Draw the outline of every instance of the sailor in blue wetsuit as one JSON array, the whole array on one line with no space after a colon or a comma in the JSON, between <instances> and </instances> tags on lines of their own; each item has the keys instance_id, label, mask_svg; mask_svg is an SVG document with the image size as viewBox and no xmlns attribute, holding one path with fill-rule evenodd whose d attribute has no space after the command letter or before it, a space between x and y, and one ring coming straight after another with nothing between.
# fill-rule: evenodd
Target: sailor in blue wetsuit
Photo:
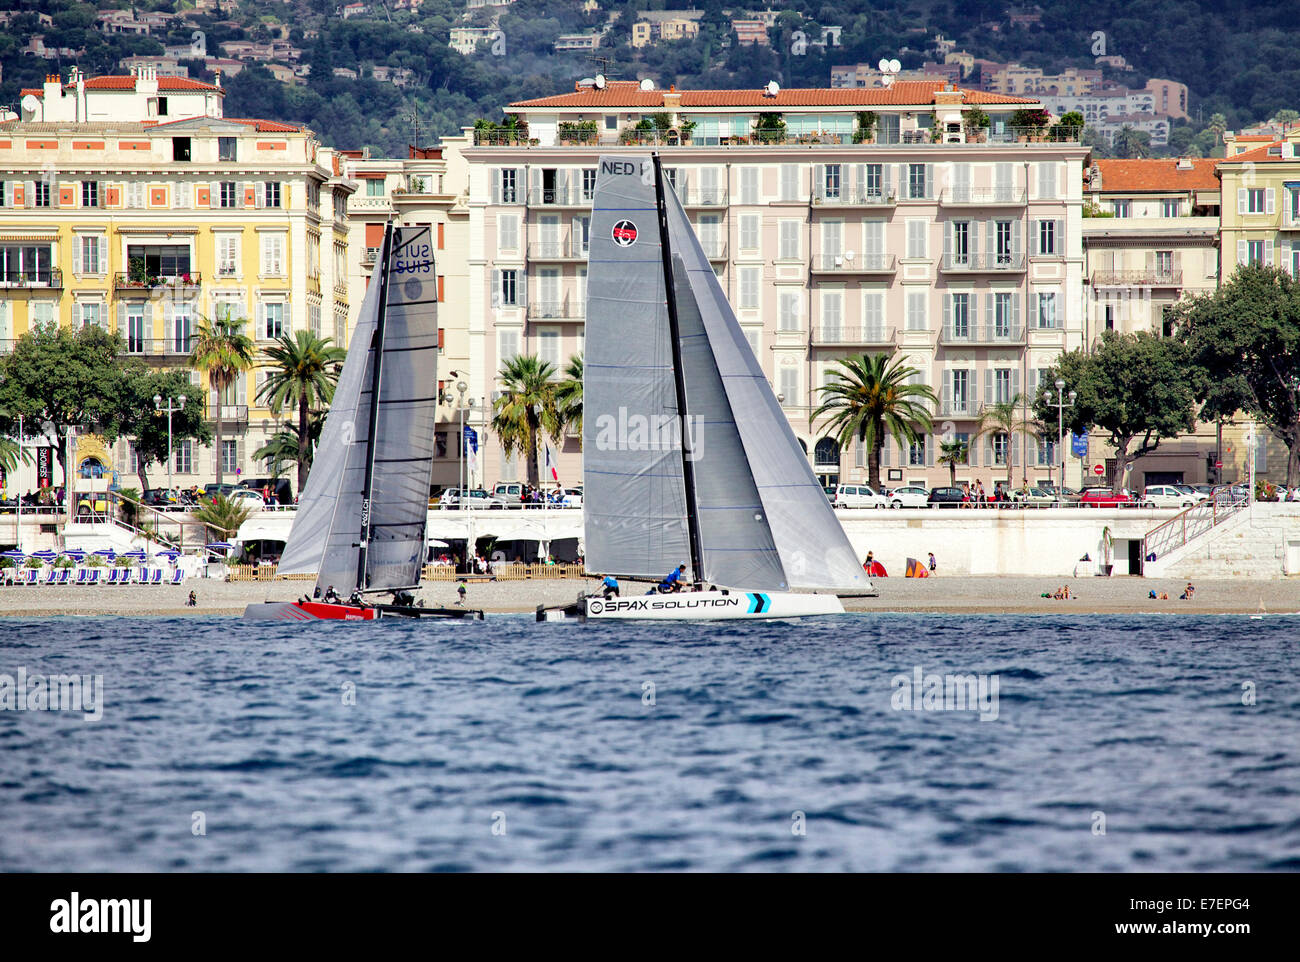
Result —
<instances>
[{"instance_id":1,"label":"sailor in blue wetsuit","mask_svg":"<svg viewBox=\"0 0 1300 962\"><path fill-rule=\"evenodd\" d=\"M612 576L605 576L602 583L602 592L604 600L608 600L612 597L618 597L620 594L618 580Z\"/></svg>"},{"instance_id":2,"label":"sailor in blue wetsuit","mask_svg":"<svg viewBox=\"0 0 1300 962\"><path fill-rule=\"evenodd\" d=\"M684 562L668 574L658 586L658 592L663 593L682 591L682 585L680 580L686 569Z\"/></svg>"}]
</instances>

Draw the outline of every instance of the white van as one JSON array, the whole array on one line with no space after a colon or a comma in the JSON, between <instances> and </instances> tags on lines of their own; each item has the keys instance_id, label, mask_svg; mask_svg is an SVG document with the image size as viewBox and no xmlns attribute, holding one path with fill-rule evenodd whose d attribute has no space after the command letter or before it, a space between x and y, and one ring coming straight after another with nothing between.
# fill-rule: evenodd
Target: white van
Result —
<instances>
[{"instance_id":1,"label":"white van","mask_svg":"<svg viewBox=\"0 0 1300 962\"><path fill-rule=\"evenodd\" d=\"M832 503L835 508L876 508L883 509L887 507L887 499L868 485L858 484L838 484L836 488Z\"/></svg>"},{"instance_id":2,"label":"white van","mask_svg":"<svg viewBox=\"0 0 1300 962\"><path fill-rule=\"evenodd\" d=\"M1162 508L1189 508L1199 501L1195 495L1186 493L1176 486L1172 485L1152 485L1146 487L1140 500L1145 505Z\"/></svg>"}]
</instances>

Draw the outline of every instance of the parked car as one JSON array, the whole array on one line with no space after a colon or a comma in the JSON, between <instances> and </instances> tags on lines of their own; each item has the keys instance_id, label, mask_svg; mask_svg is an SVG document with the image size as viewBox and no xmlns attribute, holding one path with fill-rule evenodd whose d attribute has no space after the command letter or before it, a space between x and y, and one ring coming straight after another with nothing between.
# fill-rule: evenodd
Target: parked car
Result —
<instances>
[{"instance_id":1,"label":"parked car","mask_svg":"<svg viewBox=\"0 0 1300 962\"><path fill-rule=\"evenodd\" d=\"M582 489L578 488L567 488L562 490L562 496L560 500L561 505L567 507L581 507L583 503Z\"/></svg>"},{"instance_id":2,"label":"parked car","mask_svg":"<svg viewBox=\"0 0 1300 962\"><path fill-rule=\"evenodd\" d=\"M229 498L237 486L230 483L215 484L217 483L209 483L204 486L203 493L206 500L210 500L219 495Z\"/></svg>"},{"instance_id":3,"label":"parked car","mask_svg":"<svg viewBox=\"0 0 1300 962\"><path fill-rule=\"evenodd\" d=\"M1204 499L1208 499L1213 493L1216 486L1207 484L1192 485L1194 491L1195 491Z\"/></svg>"},{"instance_id":4,"label":"parked car","mask_svg":"<svg viewBox=\"0 0 1300 962\"><path fill-rule=\"evenodd\" d=\"M0 514L17 513L17 498L0 498Z\"/></svg>"},{"instance_id":5,"label":"parked car","mask_svg":"<svg viewBox=\"0 0 1300 962\"><path fill-rule=\"evenodd\" d=\"M1133 500L1130 496L1122 492L1117 495L1112 493L1110 488L1097 487L1095 488L1085 488L1080 497L1080 505L1085 506L1108 507L1117 507L1121 505L1132 504Z\"/></svg>"},{"instance_id":6,"label":"parked car","mask_svg":"<svg viewBox=\"0 0 1300 962\"><path fill-rule=\"evenodd\" d=\"M927 500L928 504L937 507L960 507L965 501L965 495L961 487L936 487L930 490Z\"/></svg>"},{"instance_id":7,"label":"parked car","mask_svg":"<svg viewBox=\"0 0 1300 962\"><path fill-rule=\"evenodd\" d=\"M238 488L229 495L231 499L242 506L251 507L255 510L263 510L266 506L265 500L261 494L255 491L244 488Z\"/></svg>"},{"instance_id":8,"label":"parked car","mask_svg":"<svg viewBox=\"0 0 1300 962\"><path fill-rule=\"evenodd\" d=\"M1066 502L1078 502L1081 498L1081 493L1067 486L1061 488L1058 495L1056 484L1049 482L1042 482L1038 486L1042 491L1050 495L1053 500L1060 500Z\"/></svg>"},{"instance_id":9,"label":"parked car","mask_svg":"<svg viewBox=\"0 0 1300 962\"><path fill-rule=\"evenodd\" d=\"M841 484L836 486L836 493L832 503L835 508L886 508L887 504L885 497L867 485L853 484Z\"/></svg>"},{"instance_id":10,"label":"parked car","mask_svg":"<svg viewBox=\"0 0 1300 962\"><path fill-rule=\"evenodd\" d=\"M294 503L293 499L292 484L288 478L267 478L249 478L240 482L238 487L249 489L262 495L265 502L266 498L265 489L269 486L271 490L270 504L290 505Z\"/></svg>"},{"instance_id":11,"label":"parked car","mask_svg":"<svg viewBox=\"0 0 1300 962\"><path fill-rule=\"evenodd\" d=\"M906 507L923 508L928 506L929 498L929 493L927 489L921 486L913 485L908 485L894 489L888 496L888 501L891 508L901 508Z\"/></svg>"},{"instance_id":12,"label":"parked car","mask_svg":"<svg viewBox=\"0 0 1300 962\"><path fill-rule=\"evenodd\" d=\"M1207 500L1209 495L1209 490L1202 492L1197 487L1186 484L1179 484L1174 486L1180 491L1189 496L1196 502Z\"/></svg>"},{"instance_id":13,"label":"parked car","mask_svg":"<svg viewBox=\"0 0 1300 962\"><path fill-rule=\"evenodd\" d=\"M1023 494L1018 492L1015 495L1015 500L1026 505L1042 505L1055 504L1058 500L1055 491L1041 486L1031 487L1028 492Z\"/></svg>"},{"instance_id":14,"label":"parked car","mask_svg":"<svg viewBox=\"0 0 1300 962\"><path fill-rule=\"evenodd\" d=\"M439 505L441 509L478 508L504 508L505 503L499 499L492 496L484 489L466 489L462 500L460 489L453 487L445 490L440 498Z\"/></svg>"},{"instance_id":15,"label":"parked car","mask_svg":"<svg viewBox=\"0 0 1300 962\"><path fill-rule=\"evenodd\" d=\"M524 485L519 482L499 482L494 487L490 496L506 504L522 504Z\"/></svg>"},{"instance_id":16,"label":"parked car","mask_svg":"<svg viewBox=\"0 0 1300 962\"><path fill-rule=\"evenodd\" d=\"M108 513L108 497L106 492L82 492L77 495L78 500L76 514L80 516L94 514L103 515Z\"/></svg>"},{"instance_id":17,"label":"parked car","mask_svg":"<svg viewBox=\"0 0 1300 962\"><path fill-rule=\"evenodd\" d=\"M1140 499L1141 503L1150 506L1162 508L1174 508L1185 509L1193 506L1198 501L1194 492L1190 494L1181 490L1177 485L1152 485L1146 487Z\"/></svg>"}]
</instances>

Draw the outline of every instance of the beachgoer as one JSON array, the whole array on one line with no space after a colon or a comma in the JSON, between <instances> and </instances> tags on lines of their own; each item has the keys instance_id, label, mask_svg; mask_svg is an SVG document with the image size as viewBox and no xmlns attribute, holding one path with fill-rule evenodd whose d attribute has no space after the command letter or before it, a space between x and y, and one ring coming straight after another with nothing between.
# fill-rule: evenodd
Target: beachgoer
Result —
<instances>
[{"instance_id":1,"label":"beachgoer","mask_svg":"<svg viewBox=\"0 0 1300 962\"><path fill-rule=\"evenodd\" d=\"M463 582L458 585L457 593L458 597L456 604L459 606L464 606L466 601L467 591L465 584Z\"/></svg>"},{"instance_id":2,"label":"beachgoer","mask_svg":"<svg viewBox=\"0 0 1300 962\"><path fill-rule=\"evenodd\" d=\"M1192 583L1188 582L1184 592L1180 597L1180 600L1193 600L1195 589Z\"/></svg>"},{"instance_id":3,"label":"beachgoer","mask_svg":"<svg viewBox=\"0 0 1300 962\"><path fill-rule=\"evenodd\" d=\"M197 600L196 591L190 590L187 602L187 606L193 607L197 607Z\"/></svg>"},{"instance_id":4,"label":"beachgoer","mask_svg":"<svg viewBox=\"0 0 1300 962\"><path fill-rule=\"evenodd\" d=\"M675 569L668 574L658 586L659 593L679 592L682 588L680 579L686 570L686 566L683 562Z\"/></svg>"},{"instance_id":5,"label":"beachgoer","mask_svg":"<svg viewBox=\"0 0 1300 962\"><path fill-rule=\"evenodd\" d=\"M612 597L619 597L620 594L618 580L609 574L603 579L602 586L602 593L605 600L609 600Z\"/></svg>"},{"instance_id":6,"label":"beachgoer","mask_svg":"<svg viewBox=\"0 0 1300 962\"><path fill-rule=\"evenodd\" d=\"M863 567L869 574L872 570L872 566L874 562L873 552L869 550L864 562Z\"/></svg>"},{"instance_id":7,"label":"beachgoer","mask_svg":"<svg viewBox=\"0 0 1300 962\"><path fill-rule=\"evenodd\" d=\"M928 567L931 572L937 571L937 564L934 553L930 551L929 556Z\"/></svg>"}]
</instances>

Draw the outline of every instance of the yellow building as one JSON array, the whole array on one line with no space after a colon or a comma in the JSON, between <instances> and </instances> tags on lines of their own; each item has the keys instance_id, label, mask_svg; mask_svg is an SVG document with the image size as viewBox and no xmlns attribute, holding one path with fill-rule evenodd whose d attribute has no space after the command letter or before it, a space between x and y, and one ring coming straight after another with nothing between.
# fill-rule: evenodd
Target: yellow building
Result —
<instances>
[{"instance_id":1,"label":"yellow building","mask_svg":"<svg viewBox=\"0 0 1300 962\"><path fill-rule=\"evenodd\" d=\"M343 177L336 156L302 127L265 120L222 118L220 87L182 79L130 76L47 84L43 90L24 91L24 118L0 125L0 351L38 324L96 325L121 334L124 353L160 366L184 366L201 318L225 316L248 319L246 331L262 349L283 333L306 329L341 340L347 332L347 198L355 187ZM223 451L179 443L172 458L175 482L185 485L212 481L219 456L226 475L265 476L267 465L252 463L252 455L293 411L278 419L254 397L266 373L255 369L241 376L222 399L209 399L209 419L222 415ZM135 471L128 441L114 448L114 468L121 474ZM187 94L205 114L176 117ZM122 119L77 119L109 115Z\"/></svg>"}]
</instances>

